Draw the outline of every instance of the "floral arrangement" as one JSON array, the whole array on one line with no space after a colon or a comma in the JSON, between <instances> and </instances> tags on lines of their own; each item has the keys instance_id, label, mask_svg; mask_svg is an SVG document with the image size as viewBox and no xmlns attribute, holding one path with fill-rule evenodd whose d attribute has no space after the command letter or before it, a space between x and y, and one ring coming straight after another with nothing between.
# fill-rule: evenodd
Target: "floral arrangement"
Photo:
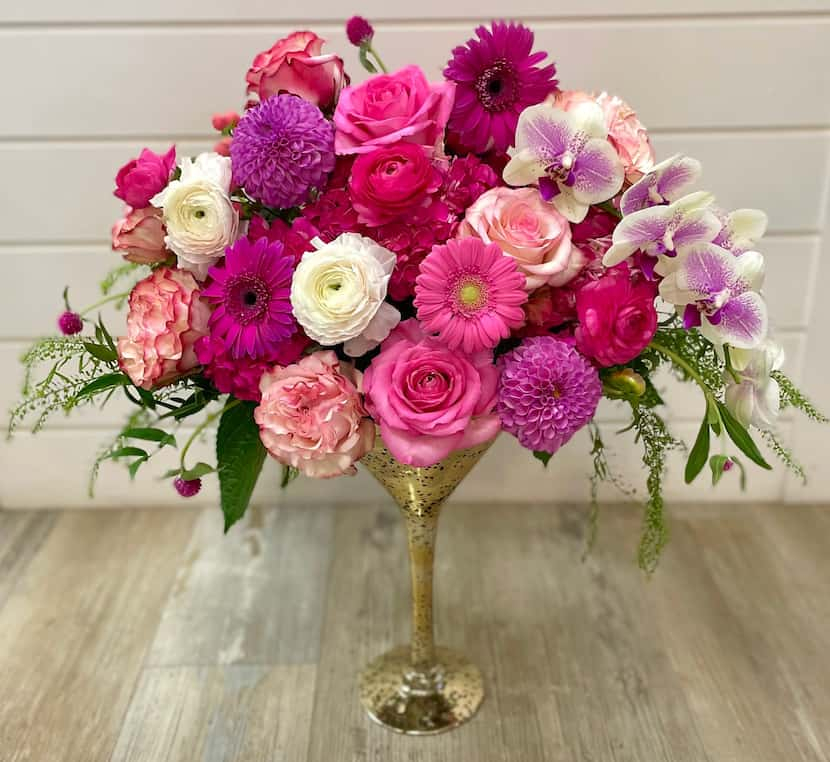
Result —
<instances>
[{"instance_id":1,"label":"floral arrangement","mask_svg":"<svg viewBox=\"0 0 830 762\"><path fill-rule=\"evenodd\" d=\"M699 161L679 154L656 163L647 131L631 108L617 96L559 89L556 69L523 24L495 22L452 51L441 78L432 79L414 64L388 74L376 51L372 25L354 16L346 29L370 78L352 85L340 57L323 51L324 41L312 32L296 32L256 56L246 76L248 100L242 112L215 115L213 125L221 134L214 150L192 157L144 150L117 172L115 195L127 205L112 231L112 248L126 259L102 284L104 302L127 302L126 321L114 338L101 320L67 307L58 322L63 336L39 341L26 356L25 398L12 413L12 427L31 414L38 429L49 414L126 395L136 411L95 463L125 460L132 476L162 449L178 446L182 421L200 416L168 478L183 497L198 493L204 475L218 473L226 529L243 515L266 455L282 463L284 485L298 474L320 478L352 474L379 434L396 459L420 468L507 431L544 463L582 427L591 428L594 502L599 480L621 481L612 473L594 417L602 396L628 404L648 477L640 565L651 570L666 539L661 484L667 450L680 446L662 420L654 373L663 366L702 389L700 433L688 453L685 481L693 481L709 463L713 482L747 462L771 468L755 442L758 436L800 476L804 472L774 432L779 410L792 405L816 420L823 419L783 373L781 349L770 336L763 293L764 259L757 249L768 220L758 209L721 210L710 193L691 190L702 172ZM216 464L189 461L190 445L218 420ZM37 381L34 374L43 362L50 370Z\"/></svg>"}]
</instances>

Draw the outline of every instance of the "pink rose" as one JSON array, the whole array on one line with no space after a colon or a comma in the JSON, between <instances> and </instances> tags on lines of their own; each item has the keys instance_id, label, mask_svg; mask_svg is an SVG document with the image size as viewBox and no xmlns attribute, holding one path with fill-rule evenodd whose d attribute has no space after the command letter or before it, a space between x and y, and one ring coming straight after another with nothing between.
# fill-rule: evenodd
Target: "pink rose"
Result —
<instances>
[{"instance_id":1,"label":"pink rose","mask_svg":"<svg viewBox=\"0 0 830 762\"><path fill-rule=\"evenodd\" d=\"M332 54L322 55L321 51L325 41L310 31L298 31L278 41L268 50L258 54L246 76L248 94L256 91L261 102L276 94L287 93L297 95L324 110L334 105L342 88L348 81L341 57Z\"/></svg>"},{"instance_id":2,"label":"pink rose","mask_svg":"<svg viewBox=\"0 0 830 762\"><path fill-rule=\"evenodd\" d=\"M164 244L165 230L162 220L162 210L154 207L146 207L142 209L135 209L125 207L125 216L117 221L112 228L112 250L120 252L125 260L139 264L148 265L161 262L170 257L171 253Z\"/></svg>"},{"instance_id":3,"label":"pink rose","mask_svg":"<svg viewBox=\"0 0 830 762\"><path fill-rule=\"evenodd\" d=\"M301 358L296 364L276 368L262 377L261 385L262 399L254 414L263 444L271 455L280 462L294 467L307 476L325 478L356 473L355 462L373 448L375 433L374 423L368 418L356 386L358 373L346 365L342 366L333 351L319 351Z\"/></svg>"},{"instance_id":4,"label":"pink rose","mask_svg":"<svg viewBox=\"0 0 830 762\"><path fill-rule=\"evenodd\" d=\"M160 155L146 148L141 153L137 158L130 161L119 169L115 179L116 185L115 196L121 199L129 206L137 209L149 206L150 200L167 186L176 160L176 151L175 146L171 146L167 153Z\"/></svg>"},{"instance_id":5,"label":"pink rose","mask_svg":"<svg viewBox=\"0 0 830 762\"><path fill-rule=\"evenodd\" d=\"M425 334L415 318L401 323L381 345L381 351L372 361L363 378L367 409L379 426L384 443L397 460L408 465L423 467L435 464L455 450L471 447L493 439L500 430L498 416L494 413L498 376L491 352L483 352L470 355L450 350L438 340Z\"/></svg>"},{"instance_id":6,"label":"pink rose","mask_svg":"<svg viewBox=\"0 0 830 762\"><path fill-rule=\"evenodd\" d=\"M496 243L507 256L514 258L526 277L526 290L532 291L545 284L562 286L578 274L584 262L581 252L571 245L571 229L567 220L550 204L545 202L536 188L513 188L499 187L487 191L468 209L459 231L459 237L477 237L486 243Z\"/></svg>"},{"instance_id":7,"label":"pink rose","mask_svg":"<svg viewBox=\"0 0 830 762\"><path fill-rule=\"evenodd\" d=\"M442 175L421 148L410 143L399 143L393 146L375 149L358 157L352 168L350 184L350 194L360 222L375 227L406 217L412 220L423 220L437 210L428 210L433 202L432 196L441 188Z\"/></svg>"},{"instance_id":8,"label":"pink rose","mask_svg":"<svg viewBox=\"0 0 830 762\"><path fill-rule=\"evenodd\" d=\"M201 300L197 282L189 272L162 266L134 286L129 298L129 311L127 317L127 336L118 340L119 365L135 385L148 390L170 383L199 364L194 348L195 341L208 333L209 306Z\"/></svg>"},{"instance_id":9,"label":"pink rose","mask_svg":"<svg viewBox=\"0 0 830 762\"><path fill-rule=\"evenodd\" d=\"M336 128L335 149L338 154L365 153L377 147L390 145L402 141L422 146L432 152L440 142L453 105L455 86L452 82L429 83L423 71L418 66L408 66L392 74L373 76L362 84L343 89L334 114L334 121Z\"/></svg>"},{"instance_id":10,"label":"pink rose","mask_svg":"<svg viewBox=\"0 0 830 762\"><path fill-rule=\"evenodd\" d=\"M626 363L635 358L648 344L655 334L658 318L654 304L655 292L653 285L643 282L633 283L626 267L610 270L600 279L586 283L578 292L576 298L576 308L578 323L575 333L577 349L604 367Z\"/></svg>"}]
</instances>

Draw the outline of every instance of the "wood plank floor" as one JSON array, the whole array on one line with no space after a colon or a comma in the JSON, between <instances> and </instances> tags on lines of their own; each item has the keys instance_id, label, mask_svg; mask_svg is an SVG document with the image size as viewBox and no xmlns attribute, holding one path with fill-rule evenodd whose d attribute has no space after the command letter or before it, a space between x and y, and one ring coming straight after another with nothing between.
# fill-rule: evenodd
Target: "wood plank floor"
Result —
<instances>
[{"instance_id":1,"label":"wood plank floor","mask_svg":"<svg viewBox=\"0 0 830 762\"><path fill-rule=\"evenodd\" d=\"M402 523L391 506L287 506L254 510L225 538L218 510L0 513L0 762L602 762L614 760L637 762L830 762L830 506L677 506L672 519L672 540L655 576L647 581L633 564L639 519L632 507L604 507L596 550L583 562L583 507L448 504L442 521L438 555L437 626L440 643L464 650L483 669L489 696L476 719L458 731L434 738L401 738L367 722L357 701L355 671L372 657L407 638L408 589Z\"/></svg>"}]
</instances>

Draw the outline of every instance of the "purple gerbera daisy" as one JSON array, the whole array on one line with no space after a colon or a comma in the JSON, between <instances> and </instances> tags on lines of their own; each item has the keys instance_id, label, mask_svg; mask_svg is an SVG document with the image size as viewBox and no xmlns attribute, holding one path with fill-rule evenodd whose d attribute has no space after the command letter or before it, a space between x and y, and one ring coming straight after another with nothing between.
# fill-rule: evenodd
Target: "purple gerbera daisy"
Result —
<instances>
[{"instance_id":1,"label":"purple gerbera daisy","mask_svg":"<svg viewBox=\"0 0 830 762\"><path fill-rule=\"evenodd\" d=\"M298 327L291 311L290 290L295 258L285 252L283 244L263 237L253 242L243 237L226 250L225 263L209 268L209 285L202 291L202 297L216 306L209 320L211 336L223 340L231 356L238 359L246 356L257 359L274 353L279 344L293 335Z\"/></svg>"},{"instance_id":2,"label":"purple gerbera daisy","mask_svg":"<svg viewBox=\"0 0 830 762\"><path fill-rule=\"evenodd\" d=\"M283 94L273 96L247 111L234 130L230 150L235 183L243 187L249 196L269 206L280 208L289 208L307 201L312 189L321 190L335 165L334 142L334 127L314 104L293 95Z\"/></svg>"},{"instance_id":3,"label":"purple gerbera daisy","mask_svg":"<svg viewBox=\"0 0 830 762\"><path fill-rule=\"evenodd\" d=\"M445 78L456 83L455 104L448 123L449 130L457 134L462 145L473 152L480 153L492 148L504 152L512 145L519 115L526 107L542 102L557 87L556 68L552 63L541 68L535 66L547 57L547 52L532 52L534 36L531 30L519 23L493 22L490 29L483 26L476 28L477 37L454 49L453 56L444 71Z\"/></svg>"}]
</instances>

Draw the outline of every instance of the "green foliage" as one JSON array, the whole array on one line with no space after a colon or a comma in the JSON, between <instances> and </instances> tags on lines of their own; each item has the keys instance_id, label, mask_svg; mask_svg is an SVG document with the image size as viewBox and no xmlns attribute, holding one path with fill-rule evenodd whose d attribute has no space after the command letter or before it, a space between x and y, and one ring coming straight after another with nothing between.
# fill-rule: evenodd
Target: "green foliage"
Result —
<instances>
[{"instance_id":1,"label":"green foliage","mask_svg":"<svg viewBox=\"0 0 830 762\"><path fill-rule=\"evenodd\" d=\"M710 424L708 415L705 415L701 424L697 437L693 446L686 464L684 476L686 484L691 484L703 469L707 461L709 455L710 445Z\"/></svg>"},{"instance_id":2,"label":"green foliage","mask_svg":"<svg viewBox=\"0 0 830 762\"><path fill-rule=\"evenodd\" d=\"M672 367L676 375L686 382L692 380L701 382L713 394L721 393L725 385L723 377L725 363L718 355L714 345L699 332L672 324L657 331L653 340L653 346L646 349L642 359L648 359L651 352L657 352L666 357L667 353L671 353L681 360L681 364L673 360ZM689 368L693 371L697 378L690 373Z\"/></svg>"},{"instance_id":3,"label":"green foliage","mask_svg":"<svg viewBox=\"0 0 830 762\"><path fill-rule=\"evenodd\" d=\"M280 487L284 489L299 476L299 470L292 466L282 465L282 469Z\"/></svg>"},{"instance_id":4,"label":"green foliage","mask_svg":"<svg viewBox=\"0 0 830 762\"><path fill-rule=\"evenodd\" d=\"M767 445L785 466L795 475L801 480L802 484L806 484L807 480L806 473L803 467L794 457L790 449L780 442L774 432L770 430L760 430L761 437Z\"/></svg>"},{"instance_id":5,"label":"green foliage","mask_svg":"<svg viewBox=\"0 0 830 762\"><path fill-rule=\"evenodd\" d=\"M730 412L724 403L717 402L717 409L724 427L731 440L748 458L764 469L771 470L771 466L767 463L748 431Z\"/></svg>"},{"instance_id":6,"label":"green foliage","mask_svg":"<svg viewBox=\"0 0 830 762\"><path fill-rule=\"evenodd\" d=\"M795 385L790 378L780 371L773 371L771 375L774 380L778 382L780 391L780 404L781 410L791 407L796 408L811 420L822 423L828 423L828 418L817 409Z\"/></svg>"},{"instance_id":7,"label":"green foliage","mask_svg":"<svg viewBox=\"0 0 830 762\"><path fill-rule=\"evenodd\" d=\"M545 451L533 451L533 456L542 463L542 465L546 468L553 454Z\"/></svg>"}]
</instances>

